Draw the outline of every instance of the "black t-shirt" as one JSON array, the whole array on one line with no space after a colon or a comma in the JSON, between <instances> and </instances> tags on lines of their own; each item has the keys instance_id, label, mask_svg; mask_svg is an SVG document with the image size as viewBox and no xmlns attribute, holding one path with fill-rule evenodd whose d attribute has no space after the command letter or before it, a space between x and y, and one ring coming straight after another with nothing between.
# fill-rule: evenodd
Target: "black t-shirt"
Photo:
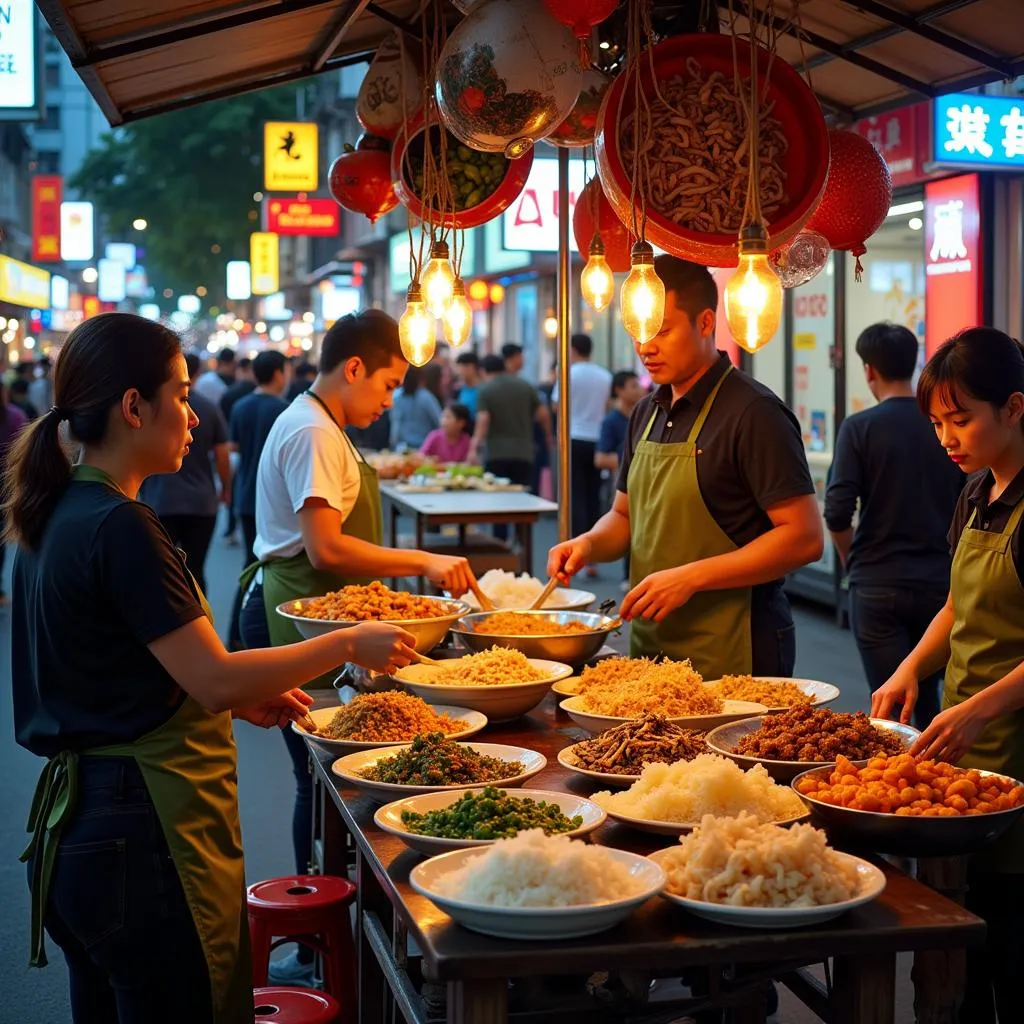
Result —
<instances>
[{"instance_id":1,"label":"black t-shirt","mask_svg":"<svg viewBox=\"0 0 1024 1024\"><path fill-rule=\"evenodd\" d=\"M204 614L180 556L151 508L102 483L74 482L67 487L45 528L38 552L18 549L13 566L12 609L12 676L15 730L18 743L41 756L134 740L164 723L180 705L185 695L148 649L147 645Z\"/></svg>"},{"instance_id":2,"label":"black t-shirt","mask_svg":"<svg viewBox=\"0 0 1024 1024\"><path fill-rule=\"evenodd\" d=\"M274 422L288 406L282 398L268 393L256 392L241 399L233 408L229 428L229 440L238 446L239 462L233 495L235 511L241 515L255 517L256 507L256 492L259 460Z\"/></svg>"},{"instance_id":3,"label":"black t-shirt","mask_svg":"<svg viewBox=\"0 0 1024 1024\"><path fill-rule=\"evenodd\" d=\"M219 403L220 409L226 423L230 423L231 415L236 404L243 398L254 392L257 386L252 380L241 380L233 382L221 397Z\"/></svg>"},{"instance_id":4,"label":"black t-shirt","mask_svg":"<svg viewBox=\"0 0 1024 1024\"><path fill-rule=\"evenodd\" d=\"M1000 532L1006 528L1013 510L1024 498L1024 469L1018 473L999 497L990 503L988 499L994 479L992 472L988 470L971 475L964 487L954 513L948 536L950 554L954 555L962 532L967 526L973 512L977 512L971 527L986 532ZM1010 551L1019 580L1024 587L1024 559L1022 555L1021 534L1024 529L1024 519L1010 538Z\"/></svg>"},{"instance_id":5,"label":"black t-shirt","mask_svg":"<svg viewBox=\"0 0 1024 1024\"><path fill-rule=\"evenodd\" d=\"M839 430L825 505L825 519L830 530L839 533L849 528L859 501L859 520L853 537L848 568L851 583L948 587L950 562L946 536L965 478L936 440L934 428L920 410L914 397L893 397L846 419Z\"/></svg>"}]
</instances>

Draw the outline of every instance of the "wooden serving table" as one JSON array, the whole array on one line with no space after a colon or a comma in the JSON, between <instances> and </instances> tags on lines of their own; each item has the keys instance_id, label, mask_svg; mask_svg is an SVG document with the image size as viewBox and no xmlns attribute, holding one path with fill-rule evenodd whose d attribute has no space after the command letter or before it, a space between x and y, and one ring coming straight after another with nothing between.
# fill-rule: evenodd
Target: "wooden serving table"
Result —
<instances>
[{"instance_id":1,"label":"wooden serving table","mask_svg":"<svg viewBox=\"0 0 1024 1024\"><path fill-rule=\"evenodd\" d=\"M482 491L448 491L440 493L406 492L392 482L383 482L380 491L390 508L390 547L398 547L398 520L402 514L413 515L415 523L415 547L424 548L424 536L428 528L454 524L460 528L460 547L465 547L465 527L492 524L510 524L515 527L519 544L521 572L533 573L533 546L532 529L543 513L558 511L555 503L526 492Z\"/></svg>"},{"instance_id":2,"label":"wooden serving table","mask_svg":"<svg viewBox=\"0 0 1024 1024\"><path fill-rule=\"evenodd\" d=\"M651 899L616 929L585 938L555 942L531 942L496 939L465 930L410 886L407 877L420 858L399 839L378 829L372 820L377 803L339 784L330 767L337 756L310 743L314 767L316 860L323 872L345 875L353 861L358 888L359 1024L378 1024L395 1019L395 1011L414 1024L434 1019L417 983L446 987L446 1011L449 1024L499 1024L519 1015L517 1003L527 990L534 996L522 1019L569 1021L656 1018L666 1021L709 1004L724 1008L734 1024L763 1024L765 984L770 977L782 982L829 1024L894 1024L897 952L960 949L983 941L983 921L884 861L877 862L887 875L887 887L878 899L821 925L789 930L754 930L729 927L701 920L662 899ZM601 787L560 767L556 751L587 736L563 713L550 693L540 707L516 722L488 727L479 739L537 749L549 759L546 769L527 783L528 787L589 795ZM709 980L709 994L699 1001L647 1002L652 977L678 977L692 971ZM591 836L595 842L644 854L671 844L671 840L608 823ZM566 994L567 979L607 971L632 1001L612 1008L588 996L580 979L572 996ZM827 990L803 968L831 959L831 987ZM544 1012L538 1012L538 986L543 986L541 998Z\"/></svg>"}]
</instances>

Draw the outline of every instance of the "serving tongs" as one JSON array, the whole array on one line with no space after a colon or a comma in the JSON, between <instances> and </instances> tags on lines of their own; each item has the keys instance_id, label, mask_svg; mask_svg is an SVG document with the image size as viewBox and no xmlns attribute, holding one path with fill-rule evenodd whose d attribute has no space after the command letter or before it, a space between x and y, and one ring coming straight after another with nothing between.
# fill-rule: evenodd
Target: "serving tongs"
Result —
<instances>
[{"instance_id":1,"label":"serving tongs","mask_svg":"<svg viewBox=\"0 0 1024 1024\"><path fill-rule=\"evenodd\" d=\"M551 577L545 587L530 606L527 610L540 610L554 591L558 583L557 577Z\"/></svg>"},{"instance_id":2,"label":"serving tongs","mask_svg":"<svg viewBox=\"0 0 1024 1024\"><path fill-rule=\"evenodd\" d=\"M470 577L470 588L476 598L479 605L482 611L491 612L496 611L497 607L494 603L481 588L475 576L471 572Z\"/></svg>"}]
</instances>

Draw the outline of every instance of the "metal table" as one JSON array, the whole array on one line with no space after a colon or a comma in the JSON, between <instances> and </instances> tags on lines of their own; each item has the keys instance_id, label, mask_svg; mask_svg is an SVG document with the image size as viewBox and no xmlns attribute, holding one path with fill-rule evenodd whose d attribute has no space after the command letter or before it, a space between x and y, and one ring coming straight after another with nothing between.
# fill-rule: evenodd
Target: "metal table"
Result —
<instances>
[{"instance_id":1,"label":"metal table","mask_svg":"<svg viewBox=\"0 0 1024 1024\"><path fill-rule=\"evenodd\" d=\"M373 823L374 802L338 785L329 767L336 756L311 744L313 756L318 860L323 871L343 875L354 859L358 888L360 1024L375 1024L394 1019L393 1011L418 1024L431 1018L414 982L425 980L447 987L447 1020L452 1024L499 1024L510 1019L509 979L520 987L555 978L610 970L628 982L642 1003L650 976L678 976L690 969L710 970L713 998L727 1009L734 1024L763 1023L763 981L777 977L829 1024L894 1024L896 957L900 951L957 950L982 941L985 924L960 906L888 864L880 862L889 882L881 898L823 925L787 931L747 930L704 922L659 899L651 899L618 928L596 936L556 943L518 942L491 938L464 930L408 885L408 874L420 858L399 839L379 830ZM529 783L530 787L589 795L598 786L559 767L556 751L584 736L548 696L538 710L514 723L489 727L481 738L535 749L548 756L548 767ZM595 842L644 853L672 842L608 823L594 834ZM555 1007L545 992L545 1013L530 1018L564 1021L602 1018L601 1006L589 999ZM832 958L832 987L828 992L802 968ZM665 1018L666 1003L656 1002L645 1009ZM412 939L421 956L408 956L407 939ZM679 1004L677 1016L692 1007Z\"/></svg>"}]
</instances>

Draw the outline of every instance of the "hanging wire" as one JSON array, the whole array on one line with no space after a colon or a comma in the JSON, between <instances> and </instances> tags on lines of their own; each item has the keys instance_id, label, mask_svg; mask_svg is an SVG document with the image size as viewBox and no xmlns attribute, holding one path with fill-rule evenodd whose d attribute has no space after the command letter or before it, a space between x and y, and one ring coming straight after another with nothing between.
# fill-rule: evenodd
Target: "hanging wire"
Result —
<instances>
[{"instance_id":1,"label":"hanging wire","mask_svg":"<svg viewBox=\"0 0 1024 1024\"><path fill-rule=\"evenodd\" d=\"M405 148L402 161L403 167L401 172L412 186L414 179L411 160L408 132L409 122L404 76L407 66L407 52L405 46L404 34L399 31L398 36L400 56L400 91L403 131L405 135ZM418 280L421 263L417 262L414 249L412 222L414 218L410 210L406 211L407 230L409 242L409 270L410 284Z\"/></svg>"}]
</instances>

